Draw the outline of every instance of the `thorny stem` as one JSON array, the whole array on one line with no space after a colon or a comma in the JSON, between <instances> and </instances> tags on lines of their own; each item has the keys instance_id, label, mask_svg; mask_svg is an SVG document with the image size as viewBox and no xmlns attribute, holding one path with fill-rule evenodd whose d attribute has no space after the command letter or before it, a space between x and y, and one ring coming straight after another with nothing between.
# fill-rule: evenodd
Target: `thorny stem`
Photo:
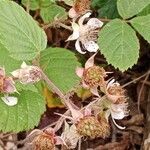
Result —
<instances>
[{"instance_id":1,"label":"thorny stem","mask_svg":"<svg viewBox=\"0 0 150 150\"><path fill-rule=\"evenodd\" d=\"M45 25L41 28L46 29L48 28L56 25L64 28L65 29L72 31L72 28L71 27L64 24L60 22L57 22L56 20L56 22Z\"/></svg>"}]
</instances>

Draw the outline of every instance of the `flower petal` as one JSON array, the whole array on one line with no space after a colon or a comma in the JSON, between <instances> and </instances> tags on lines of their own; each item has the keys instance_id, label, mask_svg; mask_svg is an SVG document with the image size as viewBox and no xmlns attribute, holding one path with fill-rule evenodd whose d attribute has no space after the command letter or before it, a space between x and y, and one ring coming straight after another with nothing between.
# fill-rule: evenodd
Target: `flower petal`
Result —
<instances>
[{"instance_id":1,"label":"flower petal","mask_svg":"<svg viewBox=\"0 0 150 150\"><path fill-rule=\"evenodd\" d=\"M92 93L96 96L100 97L100 95L99 95L97 87L92 87L94 88L90 88L91 93Z\"/></svg>"},{"instance_id":2,"label":"flower petal","mask_svg":"<svg viewBox=\"0 0 150 150\"><path fill-rule=\"evenodd\" d=\"M76 74L81 78L82 78L84 70L84 68L77 67L76 70Z\"/></svg>"},{"instance_id":3,"label":"flower petal","mask_svg":"<svg viewBox=\"0 0 150 150\"><path fill-rule=\"evenodd\" d=\"M69 36L67 40L65 41L71 41L75 40L79 38L79 25L74 22L72 22L73 34Z\"/></svg>"},{"instance_id":4,"label":"flower petal","mask_svg":"<svg viewBox=\"0 0 150 150\"><path fill-rule=\"evenodd\" d=\"M5 96L6 97L1 97L1 98L8 106L12 106L16 105L18 101L17 97Z\"/></svg>"},{"instance_id":5,"label":"flower petal","mask_svg":"<svg viewBox=\"0 0 150 150\"><path fill-rule=\"evenodd\" d=\"M12 77L19 78L20 73L20 69L18 69L10 73L13 75L14 76Z\"/></svg>"},{"instance_id":6,"label":"flower petal","mask_svg":"<svg viewBox=\"0 0 150 150\"><path fill-rule=\"evenodd\" d=\"M11 79L13 78L8 77L6 78L5 79L3 85L4 83L3 87L4 85L4 89L3 89L5 93L13 93L17 91L15 85L13 84L15 84L13 80Z\"/></svg>"},{"instance_id":7,"label":"flower petal","mask_svg":"<svg viewBox=\"0 0 150 150\"><path fill-rule=\"evenodd\" d=\"M94 57L95 57L97 53L96 53L90 57L86 62L85 65L85 69L89 69L88 68L93 66L94 64Z\"/></svg>"},{"instance_id":8,"label":"flower petal","mask_svg":"<svg viewBox=\"0 0 150 150\"><path fill-rule=\"evenodd\" d=\"M103 26L103 22L102 22L96 18L91 18L87 23L87 25L89 25L94 29L99 28Z\"/></svg>"},{"instance_id":9,"label":"flower petal","mask_svg":"<svg viewBox=\"0 0 150 150\"><path fill-rule=\"evenodd\" d=\"M24 62L21 64L21 68L26 68L28 65Z\"/></svg>"},{"instance_id":10,"label":"flower petal","mask_svg":"<svg viewBox=\"0 0 150 150\"><path fill-rule=\"evenodd\" d=\"M129 114L126 112L128 112L127 109L127 103L125 103L121 105L119 104L111 104L111 114L114 119L118 119L118 120L122 119Z\"/></svg>"},{"instance_id":11,"label":"flower petal","mask_svg":"<svg viewBox=\"0 0 150 150\"><path fill-rule=\"evenodd\" d=\"M83 52L81 49L79 40L77 40L75 44L75 47L78 52L82 54L85 54L87 52Z\"/></svg>"},{"instance_id":12,"label":"flower petal","mask_svg":"<svg viewBox=\"0 0 150 150\"><path fill-rule=\"evenodd\" d=\"M126 127L119 126L112 117L113 122L116 126L118 128L122 130L126 128Z\"/></svg>"},{"instance_id":13,"label":"flower petal","mask_svg":"<svg viewBox=\"0 0 150 150\"><path fill-rule=\"evenodd\" d=\"M86 18L88 18L91 14L91 12L88 12L82 16L79 20L78 22L79 26L82 26L85 19Z\"/></svg>"},{"instance_id":14,"label":"flower petal","mask_svg":"<svg viewBox=\"0 0 150 150\"><path fill-rule=\"evenodd\" d=\"M99 46L93 41L87 41L89 42L83 43L83 44L86 50L90 52L96 52L99 48Z\"/></svg>"},{"instance_id":15,"label":"flower petal","mask_svg":"<svg viewBox=\"0 0 150 150\"><path fill-rule=\"evenodd\" d=\"M76 18L78 15L74 8L71 8L68 13L70 18Z\"/></svg>"}]
</instances>

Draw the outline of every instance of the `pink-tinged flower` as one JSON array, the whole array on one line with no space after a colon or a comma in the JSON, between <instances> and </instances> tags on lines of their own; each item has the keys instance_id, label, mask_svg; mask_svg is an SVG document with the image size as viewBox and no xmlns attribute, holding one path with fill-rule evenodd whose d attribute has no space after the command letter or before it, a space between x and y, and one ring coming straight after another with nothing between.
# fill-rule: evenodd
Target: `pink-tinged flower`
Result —
<instances>
[{"instance_id":1,"label":"pink-tinged flower","mask_svg":"<svg viewBox=\"0 0 150 150\"><path fill-rule=\"evenodd\" d=\"M85 88L90 89L90 90L94 95L99 96L98 90L98 86L103 86L103 84L105 84L104 78L106 77L106 73L104 69L102 67L94 65L94 58L96 54L95 54L89 58L85 64L85 68L79 68L79 66L76 70L76 74L82 79L82 86Z\"/></svg>"},{"instance_id":2,"label":"pink-tinged flower","mask_svg":"<svg viewBox=\"0 0 150 150\"><path fill-rule=\"evenodd\" d=\"M120 85L117 81L116 83L114 79L112 79L112 80L108 82L104 89L104 92L109 100L110 100L114 103L119 103L125 100L123 99L126 99L125 92L125 91Z\"/></svg>"},{"instance_id":3,"label":"pink-tinged flower","mask_svg":"<svg viewBox=\"0 0 150 150\"><path fill-rule=\"evenodd\" d=\"M17 91L15 87L15 83L11 77L7 77L5 74L5 69L4 68L0 68L0 92L5 94L9 94L13 93Z\"/></svg>"},{"instance_id":4,"label":"pink-tinged flower","mask_svg":"<svg viewBox=\"0 0 150 150\"><path fill-rule=\"evenodd\" d=\"M87 52L83 51L82 52L82 47L83 48L88 51L91 52L96 52L99 48L98 44L96 43L98 35L99 29L100 28L102 27L103 23L104 22L102 22L96 18L92 18L85 24L83 24L84 20L90 16L91 14L91 12L88 12L79 19L78 24L73 21L72 23L73 33L73 34L68 37L67 41L71 41L76 40L75 47L78 52L82 54L84 54Z\"/></svg>"},{"instance_id":5,"label":"pink-tinged flower","mask_svg":"<svg viewBox=\"0 0 150 150\"><path fill-rule=\"evenodd\" d=\"M17 97L15 97L4 95L6 96L2 97L1 98L5 104L9 105L7 106L12 106L16 105L18 101Z\"/></svg>"},{"instance_id":6,"label":"pink-tinged flower","mask_svg":"<svg viewBox=\"0 0 150 150\"><path fill-rule=\"evenodd\" d=\"M40 69L36 66L31 66L27 65L24 61L21 66L21 69L18 69L12 72L11 74L23 84L33 83L38 82L41 78L41 73Z\"/></svg>"}]
</instances>

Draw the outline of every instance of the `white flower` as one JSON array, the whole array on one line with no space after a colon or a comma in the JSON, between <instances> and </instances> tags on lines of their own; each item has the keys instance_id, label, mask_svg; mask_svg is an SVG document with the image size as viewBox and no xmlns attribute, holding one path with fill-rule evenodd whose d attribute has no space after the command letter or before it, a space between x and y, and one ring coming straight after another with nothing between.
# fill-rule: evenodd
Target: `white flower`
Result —
<instances>
[{"instance_id":1,"label":"white flower","mask_svg":"<svg viewBox=\"0 0 150 150\"><path fill-rule=\"evenodd\" d=\"M19 81L23 84L33 83L38 82L41 78L41 73L40 69L36 66L31 66L27 65L24 61L21 66L21 69L18 69L14 71L11 73L15 78L19 79Z\"/></svg>"},{"instance_id":2,"label":"white flower","mask_svg":"<svg viewBox=\"0 0 150 150\"><path fill-rule=\"evenodd\" d=\"M115 104L111 103L109 108L106 113L106 118L109 119L107 118L111 115L113 121L116 126L120 129L125 129L125 127L122 127L118 125L115 121L115 119L118 120L120 120L129 115L129 112L127 106L128 108L128 103L127 102L123 102L125 103Z\"/></svg>"},{"instance_id":3,"label":"white flower","mask_svg":"<svg viewBox=\"0 0 150 150\"><path fill-rule=\"evenodd\" d=\"M17 104L18 100L17 97L15 97L4 95L6 96L0 98L6 103L4 104L7 104L9 106L13 106Z\"/></svg>"},{"instance_id":4,"label":"white flower","mask_svg":"<svg viewBox=\"0 0 150 150\"><path fill-rule=\"evenodd\" d=\"M85 24L83 24L84 20L90 16L91 14L91 12L88 12L79 19L78 24L73 21L72 23L73 33L73 34L68 37L67 41L69 41L76 40L75 47L78 52L82 54L84 54L87 52L83 52L81 48L80 43L81 42L82 47L88 51L91 52L96 52L99 48L99 47L96 42L97 41L98 31L98 30L101 26L102 28L103 22L100 21L96 18L92 18Z\"/></svg>"}]
</instances>

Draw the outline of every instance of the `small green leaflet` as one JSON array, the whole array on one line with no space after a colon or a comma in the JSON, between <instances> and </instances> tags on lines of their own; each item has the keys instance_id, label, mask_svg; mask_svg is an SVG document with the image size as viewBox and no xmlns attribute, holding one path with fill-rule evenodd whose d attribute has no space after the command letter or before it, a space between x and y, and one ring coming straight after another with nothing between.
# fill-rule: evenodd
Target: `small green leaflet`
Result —
<instances>
[{"instance_id":1,"label":"small green leaflet","mask_svg":"<svg viewBox=\"0 0 150 150\"><path fill-rule=\"evenodd\" d=\"M29 7L29 9L34 10L40 9L42 7L46 7L54 3L56 1L54 0L23 0L21 1L24 6Z\"/></svg>"},{"instance_id":2,"label":"small green leaflet","mask_svg":"<svg viewBox=\"0 0 150 150\"><path fill-rule=\"evenodd\" d=\"M104 55L108 63L113 65L115 68L119 68L119 70L124 71L136 64L139 56L139 42L135 32L128 24L123 21L122 21L119 19L114 19L101 29L99 33L98 43L100 48L101 53Z\"/></svg>"},{"instance_id":3,"label":"small green leaflet","mask_svg":"<svg viewBox=\"0 0 150 150\"><path fill-rule=\"evenodd\" d=\"M52 80L55 85L63 92L67 92L73 88L73 87L79 83L79 79L75 73L76 67L80 65L75 56L74 53L73 53L66 49L60 48L49 48L45 50L41 53L41 58L40 62L41 66L43 69L45 73L46 73L50 80Z\"/></svg>"},{"instance_id":4,"label":"small green leaflet","mask_svg":"<svg viewBox=\"0 0 150 150\"><path fill-rule=\"evenodd\" d=\"M41 8L40 14L44 22L47 23L53 22L55 19L65 20L67 17L67 13L64 8L59 6L55 4L51 4L51 5L48 6L50 7L45 7Z\"/></svg>"},{"instance_id":5,"label":"small green leaflet","mask_svg":"<svg viewBox=\"0 0 150 150\"><path fill-rule=\"evenodd\" d=\"M45 49L47 44L47 38L45 33L37 24L28 13L25 12L23 8L14 2L10 1L1 1L0 4L0 42L7 48L10 53L10 54L14 59L23 60L31 60L37 56L40 52L41 51Z\"/></svg>"},{"instance_id":6,"label":"small green leaflet","mask_svg":"<svg viewBox=\"0 0 150 150\"><path fill-rule=\"evenodd\" d=\"M98 17L105 18L113 19L116 18L120 18L119 13L118 15L117 4L117 0L93 0L92 2L92 6L98 10Z\"/></svg>"},{"instance_id":7,"label":"small green leaflet","mask_svg":"<svg viewBox=\"0 0 150 150\"><path fill-rule=\"evenodd\" d=\"M130 22L132 25L144 38L146 40L150 43L150 15L146 15L148 16L140 16L132 19Z\"/></svg>"},{"instance_id":8,"label":"small green leaflet","mask_svg":"<svg viewBox=\"0 0 150 150\"><path fill-rule=\"evenodd\" d=\"M117 3L118 13L119 11L120 16L122 16L122 18L126 19L132 17L142 11L146 6L150 4L150 0L118 0Z\"/></svg>"}]
</instances>

